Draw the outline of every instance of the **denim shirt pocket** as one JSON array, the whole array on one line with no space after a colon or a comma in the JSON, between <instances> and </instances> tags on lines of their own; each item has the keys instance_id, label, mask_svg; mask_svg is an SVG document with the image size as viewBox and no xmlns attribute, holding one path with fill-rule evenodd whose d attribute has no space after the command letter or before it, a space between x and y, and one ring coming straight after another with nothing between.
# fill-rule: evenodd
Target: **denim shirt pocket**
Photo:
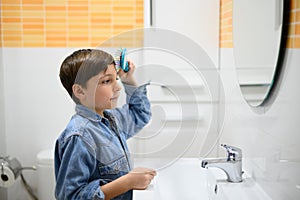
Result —
<instances>
[{"instance_id":1,"label":"denim shirt pocket","mask_svg":"<svg viewBox=\"0 0 300 200\"><path fill-rule=\"evenodd\" d=\"M127 160L125 156L123 154L123 156L114 161L110 163L105 164L101 163L99 165L99 171L101 179L105 180L105 182L109 182L114 180L128 173L129 172L129 168Z\"/></svg>"}]
</instances>

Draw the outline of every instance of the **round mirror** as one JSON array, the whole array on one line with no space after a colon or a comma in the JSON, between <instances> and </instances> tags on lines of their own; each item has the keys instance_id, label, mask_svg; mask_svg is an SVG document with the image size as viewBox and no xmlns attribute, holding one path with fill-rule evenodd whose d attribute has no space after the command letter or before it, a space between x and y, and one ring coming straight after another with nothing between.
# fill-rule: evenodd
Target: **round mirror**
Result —
<instances>
[{"instance_id":1,"label":"round mirror","mask_svg":"<svg viewBox=\"0 0 300 200\"><path fill-rule=\"evenodd\" d=\"M282 38L284 10L284 0L249 0L247 1L233 1L233 48L235 64L239 83L242 94L248 103L253 107L262 106L267 99L274 84L274 76L277 69L280 51L282 44Z\"/></svg>"}]
</instances>

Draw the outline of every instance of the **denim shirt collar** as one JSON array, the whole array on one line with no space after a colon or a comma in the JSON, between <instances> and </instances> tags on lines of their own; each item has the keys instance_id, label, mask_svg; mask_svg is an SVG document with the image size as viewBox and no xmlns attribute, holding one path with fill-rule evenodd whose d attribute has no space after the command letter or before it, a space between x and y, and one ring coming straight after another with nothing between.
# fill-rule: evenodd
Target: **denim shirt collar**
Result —
<instances>
[{"instance_id":1,"label":"denim shirt collar","mask_svg":"<svg viewBox=\"0 0 300 200\"><path fill-rule=\"evenodd\" d=\"M77 114L86 118L92 121L97 122L98 122L109 119L114 119L114 117L112 115L109 111L104 111L104 117L103 117L90 109L82 105L78 104L77 104L75 108L76 114Z\"/></svg>"},{"instance_id":2,"label":"denim shirt collar","mask_svg":"<svg viewBox=\"0 0 300 200\"><path fill-rule=\"evenodd\" d=\"M90 109L82 105L78 104L77 104L75 108L75 110L77 114L86 118L92 121L97 122L101 121L103 117Z\"/></svg>"}]
</instances>

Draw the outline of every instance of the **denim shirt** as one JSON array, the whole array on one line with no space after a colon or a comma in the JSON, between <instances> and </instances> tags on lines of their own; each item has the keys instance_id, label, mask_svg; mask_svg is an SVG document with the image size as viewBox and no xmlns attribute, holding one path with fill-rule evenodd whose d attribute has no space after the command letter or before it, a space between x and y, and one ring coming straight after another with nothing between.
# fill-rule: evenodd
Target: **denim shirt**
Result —
<instances>
[{"instance_id":1,"label":"denim shirt","mask_svg":"<svg viewBox=\"0 0 300 200\"><path fill-rule=\"evenodd\" d=\"M102 117L95 112L81 105L76 105L76 114L72 116L71 120L56 142L55 149L55 172L56 182L55 195L57 199L62 200L80 199L84 200L97 199L105 199L104 193L99 187L114 180L128 173L132 169L129 152L126 140L134 135L148 123L151 117L150 104L146 92L146 85L138 87L131 86L123 84L127 95L127 102L123 107L104 111L104 117ZM114 198L114 200L128 200L132 199L132 190L129 191Z\"/></svg>"}]
</instances>

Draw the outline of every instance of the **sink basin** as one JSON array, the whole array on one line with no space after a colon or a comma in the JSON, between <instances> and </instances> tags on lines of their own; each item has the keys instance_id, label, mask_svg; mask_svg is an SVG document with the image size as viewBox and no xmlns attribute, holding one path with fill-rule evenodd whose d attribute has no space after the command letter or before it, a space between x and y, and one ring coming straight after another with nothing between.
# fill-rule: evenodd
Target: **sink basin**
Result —
<instances>
[{"instance_id":1,"label":"sink basin","mask_svg":"<svg viewBox=\"0 0 300 200\"><path fill-rule=\"evenodd\" d=\"M201 159L197 158L181 158L166 165L167 162L163 159L135 159L135 167L142 166L157 169L157 175L146 190L134 190L133 195L133 200L195 200L197 199L206 200L272 200L254 180L245 172L243 175L243 182L239 183L231 183L226 181L227 177L223 171L217 168L213 168L205 169L201 167Z\"/></svg>"},{"instance_id":2,"label":"sink basin","mask_svg":"<svg viewBox=\"0 0 300 200\"><path fill-rule=\"evenodd\" d=\"M216 180L211 172L201 167L201 161L197 158L182 158L171 164L163 167L159 166L159 163L162 159L144 159L135 161L135 166L143 166L152 167L157 169L157 175L149 186L146 190L134 190L133 197L134 200L169 200L183 199L187 200L189 199L193 200L197 199L208 200L214 200L218 199L218 186ZM162 168L157 168L158 166Z\"/></svg>"},{"instance_id":3,"label":"sink basin","mask_svg":"<svg viewBox=\"0 0 300 200\"><path fill-rule=\"evenodd\" d=\"M226 181L227 177L223 171L217 168L209 168L211 169L207 169L212 173L216 180L217 184L219 187L219 195L222 196L222 199L227 200L254 200L252 199L259 200L272 200L263 190L255 180L246 172L244 172L243 177L243 182L239 183L230 183Z\"/></svg>"}]
</instances>

